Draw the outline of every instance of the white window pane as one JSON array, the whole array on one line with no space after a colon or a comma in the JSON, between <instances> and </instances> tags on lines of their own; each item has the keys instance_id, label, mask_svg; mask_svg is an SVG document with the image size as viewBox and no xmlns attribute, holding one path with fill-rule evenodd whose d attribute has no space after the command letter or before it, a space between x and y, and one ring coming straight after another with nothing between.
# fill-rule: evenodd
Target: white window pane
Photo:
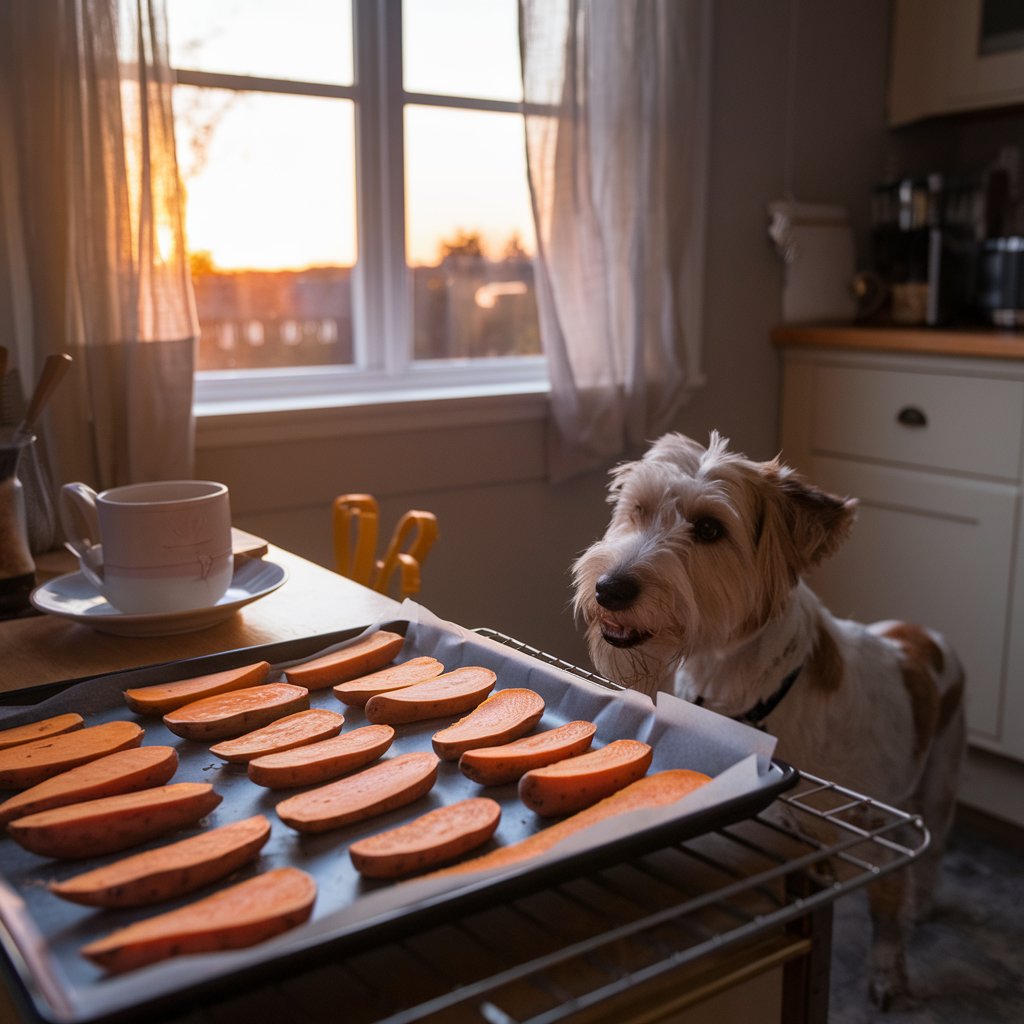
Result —
<instances>
[{"instance_id":1,"label":"white window pane","mask_svg":"<svg viewBox=\"0 0 1024 1024\"><path fill-rule=\"evenodd\" d=\"M407 91L458 96L467 96L521 102L522 94L518 32L517 0L403 0L403 46L404 86Z\"/></svg>"},{"instance_id":2,"label":"white window pane","mask_svg":"<svg viewBox=\"0 0 1024 1024\"><path fill-rule=\"evenodd\" d=\"M407 244L410 264L436 263L444 244L461 231L479 234L485 254L496 258L515 237L530 256L536 251L526 174L523 123L520 115L409 105L405 113Z\"/></svg>"},{"instance_id":3,"label":"white window pane","mask_svg":"<svg viewBox=\"0 0 1024 1024\"><path fill-rule=\"evenodd\" d=\"M539 354L540 348L533 283L532 257L535 245L526 179L522 120L518 115L409 106L405 112L406 142L407 250L413 277L414 358L422 359Z\"/></svg>"},{"instance_id":4,"label":"white window pane","mask_svg":"<svg viewBox=\"0 0 1024 1024\"><path fill-rule=\"evenodd\" d=\"M177 86L174 95L178 154L186 193L186 228L201 326L200 369L347 363L352 362L351 269L356 259L353 104L344 100L244 92Z\"/></svg>"},{"instance_id":5,"label":"white window pane","mask_svg":"<svg viewBox=\"0 0 1024 1024\"><path fill-rule=\"evenodd\" d=\"M352 17L351 0L168 0L168 26L171 65L177 68L343 85L353 83Z\"/></svg>"}]
</instances>

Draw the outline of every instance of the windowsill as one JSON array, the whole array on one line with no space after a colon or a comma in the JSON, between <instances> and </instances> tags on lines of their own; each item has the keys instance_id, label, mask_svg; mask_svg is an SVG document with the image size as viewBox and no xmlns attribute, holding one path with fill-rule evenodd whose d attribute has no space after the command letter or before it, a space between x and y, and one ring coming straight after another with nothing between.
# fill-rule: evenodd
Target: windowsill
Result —
<instances>
[{"instance_id":1,"label":"windowsill","mask_svg":"<svg viewBox=\"0 0 1024 1024\"><path fill-rule=\"evenodd\" d=\"M195 406L197 447L204 448L271 443L374 434L385 434L541 420L547 416L548 382L525 383L521 381L504 385L434 386L402 391L361 392L330 396L320 395L254 398L240 401L196 401Z\"/></svg>"}]
</instances>

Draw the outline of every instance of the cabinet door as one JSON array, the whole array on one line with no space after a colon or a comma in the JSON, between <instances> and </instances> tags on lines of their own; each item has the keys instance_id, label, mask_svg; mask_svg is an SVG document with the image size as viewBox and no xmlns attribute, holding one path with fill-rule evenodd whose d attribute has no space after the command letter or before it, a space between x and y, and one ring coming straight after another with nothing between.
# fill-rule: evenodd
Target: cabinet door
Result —
<instances>
[{"instance_id":1,"label":"cabinet door","mask_svg":"<svg viewBox=\"0 0 1024 1024\"><path fill-rule=\"evenodd\" d=\"M917 622L945 633L965 665L968 721L973 743L1004 753L1001 732L1003 717L1003 656L1010 602L1012 542L1019 492L1011 486L814 456L805 468L808 478L829 490L859 499L858 518L848 543L807 580L835 615L867 622L891 618Z\"/></svg>"},{"instance_id":2,"label":"cabinet door","mask_svg":"<svg viewBox=\"0 0 1024 1024\"><path fill-rule=\"evenodd\" d=\"M1018 544L1015 557L1014 594L1012 602L1004 687L1004 699L1000 751L1024 761L1024 621L1024 544ZM1024 818L1019 823L1024 827ZM1024 816L1024 807L1020 814Z\"/></svg>"},{"instance_id":3,"label":"cabinet door","mask_svg":"<svg viewBox=\"0 0 1024 1024\"><path fill-rule=\"evenodd\" d=\"M888 123L894 127L932 116L1019 103L1024 99L1024 49L1010 37L1005 46L984 36L986 6L993 0L894 0L888 102ZM1003 0L1011 19L1017 15L1013 5L1019 0Z\"/></svg>"},{"instance_id":4,"label":"cabinet door","mask_svg":"<svg viewBox=\"0 0 1024 1024\"><path fill-rule=\"evenodd\" d=\"M1024 49L1019 42L1020 0L1001 0L1004 18L998 18L998 10L993 11L997 16L992 26L996 28L1002 19L1008 22L1002 42L997 38L986 39L986 7L999 8L1000 0L955 0L949 7L944 20L949 49L945 70L945 86L949 110L981 108L1019 103L1024 95Z\"/></svg>"}]
</instances>

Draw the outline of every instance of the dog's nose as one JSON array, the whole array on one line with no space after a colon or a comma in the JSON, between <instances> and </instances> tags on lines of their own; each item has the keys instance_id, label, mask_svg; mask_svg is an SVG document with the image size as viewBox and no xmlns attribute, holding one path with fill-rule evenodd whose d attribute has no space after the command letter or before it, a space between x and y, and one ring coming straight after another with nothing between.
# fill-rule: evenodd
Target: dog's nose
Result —
<instances>
[{"instance_id":1,"label":"dog's nose","mask_svg":"<svg viewBox=\"0 0 1024 1024\"><path fill-rule=\"evenodd\" d=\"M640 586L638 581L633 575L608 573L601 576L597 581L595 587L596 599L599 605L610 611L622 610L629 607L636 599L640 592Z\"/></svg>"}]
</instances>

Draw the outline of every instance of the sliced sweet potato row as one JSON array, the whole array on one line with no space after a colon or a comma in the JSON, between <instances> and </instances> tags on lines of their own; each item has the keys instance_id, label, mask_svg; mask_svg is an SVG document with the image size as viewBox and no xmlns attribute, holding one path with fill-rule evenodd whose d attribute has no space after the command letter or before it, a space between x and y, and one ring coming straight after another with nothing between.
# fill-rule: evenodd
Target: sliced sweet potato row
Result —
<instances>
[{"instance_id":1,"label":"sliced sweet potato row","mask_svg":"<svg viewBox=\"0 0 1024 1024\"><path fill-rule=\"evenodd\" d=\"M300 832L318 833L370 818L410 803L427 793L436 781L439 760L434 754L426 752L409 752L373 765L357 773L283 800L276 807L278 815L286 824Z\"/></svg>"},{"instance_id":2,"label":"sliced sweet potato row","mask_svg":"<svg viewBox=\"0 0 1024 1024\"><path fill-rule=\"evenodd\" d=\"M0 730L0 750L20 745L24 743L81 729L85 723L83 717L76 713L64 713L29 723Z\"/></svg>"},{"instance_id":3,"label":"sliced sweet potato row","mask_svg":"<svg viewBox=\"0 0 1024 1024\"><path fill-rule=\"evenodd\" d=\"M675 802L711 780L706 774L684 769L670 769L643 777L611 795L572 815L554 823L518 842L483 854L479 856L439 870L436 875L466 873L487 869L500 869L543 854L568 838L607 819L639 809L661 807Z\"/></svg>"},{"instance_id":4,"label":"sliced sweet potato row","mask_svg":"<svg viewBox=\"0 0 1024 1024\"><path fill-rule=\"evenodd\" d=\"M522 688L507 688L492 694L467 715L453 724L435 733L432 738L433 750L444 760L451 761L458 760L462 753L471 748L504 744L520 737L531 730L541 719L545 706L543 698L533 690Z\"/></svg>"},{"instance_id":5,"label":"sliced sweet potato row","mask_svg":"<svg viewBox=\"0 0 1024 1024\"><path fill-rule=\"evenodd\" d=\"M349 706L363 706L369 698L378 694L406 687L438 676L444 672L444 665L433 657L421 656L335 686L332 690L338 699Z\"/></svg>"},{"instance_id":6,"label":"sliced sweet potato row","mask_svg":"<svg viewBox=\"0 0 1024 1024\"><path fill-rule=\"evenodd\" d=\"M160 716L199 699L259 684L265 681L269 675L270 665L265 660L223 671L168 683L124 690L123 696L130 709L142 715Z\"/></svg>"},{"instance_id":7,"label":"sliced sweet potato row","mask_svg":"<svg viewBox=\"0 0 1024 1024\"><path fill-rule=\"evenodd\" d=\"M378 694L367 701L364 711L368 720L375 723L400 724L463 713L476 707L493 690L497 676L491 669L475 666L460 667L430 680L387 693Z\"/></svg>"},{"instance_id":8,"label":"sliced sweet potato row","mask_svg":"<svg viewBox=\"0 0 1024 1024\"><path fill-rule=\"evenodd\" d=\"M205 741L233 738L262 727L285 716L309 707L309 694L305 688L287 683L271 683L227 692L195 701L164 715L163 722L173 733L187 739Z\"/></svg>"},{"instance_id":9,"label":"sliced sweet potato row","mask_svg":"<svg viewBox=\"0 0 1024 1024\"><path fill-rule=\"evenodd\" d=\"M72 768L120 750L140 746L145 731L135 722L113 721L46 738L39 739L0 751L0 789L25 789Z\"/></svg>"},{"instance_id":10,"label":"sliced sweet potato row","mask_svg":"<svg viewBox=\"0 0 1024 1024\"><path fill-rule=\"evenodd\" d=\"M590 722L579 720L498 746L468 749L459 757L459 769L471 780L481 785L492 786L515 782L531 769L538 768L581 754L588 750L596 731L596 726Z\"/></svg>"},{"instance_id":11,"label":"sliced sweet potato row","mask_svg":"<svg viewBox=\"0 0 1024 1024\"><path fill-rule=\"evenodd\" d=\"M130 925L83 947L81 954L111 973L125 972L178 955L249 947L291 929L309 918L316 896L316 884L312 876L295 867L282 867L263 873L184 906Z\"/></svg>"},{"instance_id":12,"label":"sliced sweet potato row","mask_svg":"<svg viewBox=\"0 0 1024 1024\"><path fill-rule=\"evenodd\" d=\"M560 816L573 813L606 797L643 776L651 765L653 750L648 744L633 739L620 739L600 748L527 772L518 783L519 797L527 807L543 817Z\"/></svg>"},{"instance_id":13,"label":"sliced sweet potato row","mask_svg":"<svg viewBox=\"0 0 1024 1024\"><path fill-rule=\"evenodd\" d=\"M335 736L340 732L345 720L343 715L328 710L310 709L297 712L279 719L268 725L233 739L226 740L212 746L210 751L227 762L245 763L259 757L320 741Z\"/></svg>"},{"instance_id":14,"label":"sliced sweet potato row","mask_svg":"<svg viewBox=\"0 0 1024 1024\"><path fill-rule=\"evenodd\" d=\"M345 734L290 750L264 756L248 762L248 775L254 783L272 789L292 788L322 783L367 765L383 755L393 743L395 729L385 725L372 725L356 729Z\"/></svg>"},{"instance_id":15,"label":"sliced sweet potato row","mask_svg":"<svg viewBox=\"0 0 1024 1024\"><path fill-rule=\"evenodd\" d=\"M288 681L311 690L320 689L350 680L388 665L399 654L405 638L394 632L379 630L346 646L340 650L303 663L285 670L285 676Z\"/></svg>"},{"instance_id":16,"label":"sliced sweet potato row","mask_svg":"<svg viewBox=\"0 0 1024 1024\"><path fill-rule=\"evenodd\" d=\"M165 786L86 801L35 813L12 821L8 826L8 833L25 848L44 857L78 859L120 851L193 823L211 811L222 801L209 783L173 783Z\"/></svg>"},{"instance_id":17,"label":"sliced sweet potato row","mask_svg":"<svg viewBox=\"0 0 1024 1024\"><path fill-rule=\"evenodd\" d=\"M350 858L360 874L367 878L382 879L396 878L447 863L478 847L492 837L500 821L501 807L495 800L477 797L464 800L432 810L403 825L358 841L349 847Z\"/></svg>"},{"instance_id":18,"label":"sliced sweet potato row","mask_svg":"<svg viewBox=\"0 0 1024 1024\"><path fill-rule=\"evenodd\" d=\"M62 881L49 883L51 892L64 899L83 905L112 908L139 907L187 894L226 876L257 856L271 834L270 823L264 815L256 815L153 849L134 854Z\"/></svg>"},{"instance_id":19,"label":"sliced sweet potato row","mask_svg":"<svg viewBox=\"0 0 1024 1024\"><path fill-rule=\"evenodd\" d=\"M178 768L178 753L172 746L138 746L116 752L67 770L16 794L0 805L0 829L16 818L52 808L98 798L160 786L168 782Z\"/></svg>"}]
</instances>

